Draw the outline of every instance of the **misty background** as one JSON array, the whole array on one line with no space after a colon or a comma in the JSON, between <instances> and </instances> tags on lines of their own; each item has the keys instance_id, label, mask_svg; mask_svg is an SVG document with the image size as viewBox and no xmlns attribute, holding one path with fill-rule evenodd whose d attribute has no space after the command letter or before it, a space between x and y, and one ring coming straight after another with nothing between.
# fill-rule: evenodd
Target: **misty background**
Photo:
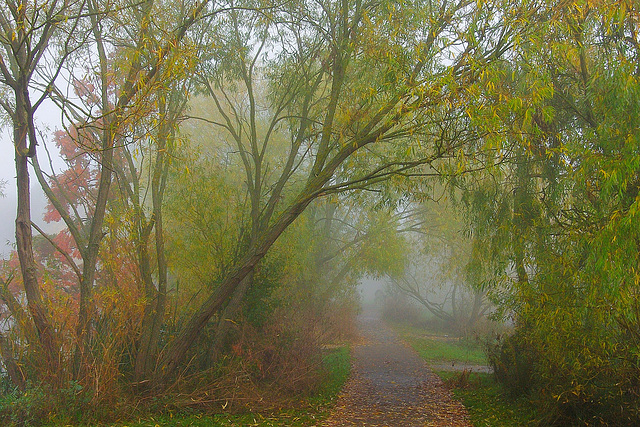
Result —
<instances>
[{"instance_id":1,"label":"misty background","mask_svg":"<svg viewBox=\"0 0 640 427\"><path fill-rule=\"evenodd\" d=\"M16 179L14 157L14 149L12 139L12 130L10 126L4 123L0 127L0 182L4 183L3 189L4 197L0 197L0 258L7 258L14 248L15 240L15 221L17 200L15 180ZM36 120L40 129L45 129L40 135L40 144L47 143L50 153L54 156L53 163L60 170L63 165L62 159L58 157L58 150L52 142L53 133L60 128L59 110L50 102L44 101L38 112ZM43 216L46 210L47 200L45 195L33 174L30 181L31 196L31 207L32 221L39 225L42 229L48 232L58 231L62 227L57 224L48 224L43 221ZM42 150L40 156L45 155Z\"/></svg>"}]
</instances>

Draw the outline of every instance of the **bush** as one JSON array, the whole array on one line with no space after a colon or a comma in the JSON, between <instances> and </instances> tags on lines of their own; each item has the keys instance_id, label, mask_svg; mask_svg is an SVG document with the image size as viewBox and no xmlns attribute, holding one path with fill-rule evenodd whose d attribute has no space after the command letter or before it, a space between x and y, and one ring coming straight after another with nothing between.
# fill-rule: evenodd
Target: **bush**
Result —
<instances>
[{"instance_id":1,"label":"bush","mask_svg":"<svg viewBox=\"0 0 640 427\"><path fill-rule=\"evenodd\" d=\"M535 375L534 370L536 359L536 353L526 340L526 336L521 330L517 330L514 334L498 336L495 341L487 344L487 352L490 366L492 367L496 380L500 382L512 397L524 395L530 392L535 381Z\"/></svg>"},{"instance_id":2,"label":"bush","mask_svg":"<svg viewBox=\"0 0 640 427\"><path fill-rule=\"evenodd\" d=\"M512 334L502 337L488 347L489 360L497 380L512 398L526 396L539 408L539 424L551 426L582 425L621 426L640 425L640 363L634 354L633 343L616 338L616 331L608 328L589 328L576 326L563 335L521 327ZM572 316L567 315L565 321Z\"/></svg>"},{"instance_id":3,"label":"bush","mask_svg":"<svg viewBox=\"0 0 640 427\"><path fill-rule=\"evenodd\" d=\"M13 426L33 426L51 423L57 425L82 424L93 423L97 420L106 421L114 418L120 408L118 405L109 405L95 397L93 390L86 389L79 383L75 381L70 381L62 388L56 389L49 385L39 385L35 386L29 383L24 392L14 389L0 395L0 425Z\"/></svg>"},{"instance_id":4,"label":"bush","mask_svg":"<svg viewBox=\"0 0 640 427\"><path fill-rule=\"evenodd\" d=\"M277 387L287 394L304 394L314 389L319 380L319 369L321 358L321 343L319 334L314 326L318 321L310 319L304 319L281 311L276 313L259 328L248 322L243 322L239 336L231 348L231 356L240 366L241 370L249 375L252 381L261 384L267 384L271 387Z\"/></svg>"},{"instance_id":5,"label":"bush","mask_svg":"<svg viewBox=\"0 0 640 427\"><path fill-rule=\"evenodd\" d=\"M42 388L29 386L25 392L13 391L4 395L0 399L0 420L3 425L22 426L27 426L40 425L48 420L48 416L54 409L54 404L53 400L49 398L50 393Z\"/></svg>"}]
</instances>

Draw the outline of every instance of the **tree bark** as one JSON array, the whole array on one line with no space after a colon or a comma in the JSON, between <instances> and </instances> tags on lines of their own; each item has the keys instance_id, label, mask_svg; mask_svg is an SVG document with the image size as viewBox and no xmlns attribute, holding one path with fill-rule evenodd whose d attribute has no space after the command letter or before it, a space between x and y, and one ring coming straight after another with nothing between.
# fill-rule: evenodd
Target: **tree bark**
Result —
<instances>
[{"instance_id":1,"label":"tree bark","mask_svg":"<svg viewBox=\"0 0 640 427\"><path fill-rule=\"evenodd\" d=\"M35 151L35 141L31 141L28 147L27 142L27 136L29 132L31 116L31 108L26 87L23 91L16 91L16 113L14 119L14 135L17 196L16 235L16 248L18 254L28 308L34 322L45 357L47 366L52 373L57 371L59 363L58 346L51 320L42 298L37 273L37 265L34 259L30 209L30 181L28 167L28 157L32 156Z\"/></svg>"},{"instance_id":2,"label":"tree bark","mask_svg":"<svg viewBox=\"0 0 640 427\"><path fill-rule=\"evenodd\" d=\"M239 311L240 306L245 296L253 281L253 274L250 274L242 280L234 292L222 313L214 334L213 342L211 346L209 358L211 364L215 363L222 352L227 342L231 325L231 320L236 316Z\"/></svg>"}]
</instances>

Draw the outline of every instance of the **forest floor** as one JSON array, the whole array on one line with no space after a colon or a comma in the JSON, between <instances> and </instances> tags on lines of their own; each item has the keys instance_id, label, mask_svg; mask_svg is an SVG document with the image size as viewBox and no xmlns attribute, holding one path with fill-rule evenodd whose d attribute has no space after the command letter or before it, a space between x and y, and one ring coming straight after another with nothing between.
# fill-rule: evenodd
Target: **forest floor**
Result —
<instances>
[{"instance_id":1,"label":"forest floor","mask_svg":"<svg viewBox=\"0 0 640 427\"><path fill-rule=\"evenodd\" d=\"M352 356L353 369L352 374L341 394L331 415L321 424L326 427L343 426L456 426L471 426L468 414L463 404L454 399L450 391L436 374L432 372L415 351L399 340L395 332L386 327L376 312L366 312L359 319L360 341L354 345Z\"/></svg>"}]
</instances>

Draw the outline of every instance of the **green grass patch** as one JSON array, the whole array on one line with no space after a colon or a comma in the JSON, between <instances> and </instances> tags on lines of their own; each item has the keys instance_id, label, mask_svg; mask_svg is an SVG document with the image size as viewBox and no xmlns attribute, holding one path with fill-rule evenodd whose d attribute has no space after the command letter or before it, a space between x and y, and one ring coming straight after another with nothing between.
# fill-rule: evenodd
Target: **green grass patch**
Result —
<instances>
[{"instance_id":1,"label":"green grass patch","mask_svg":"<svg viewBox=\"0 0 640 427\"><path fill-rule=\"evenodd\" d=\"M401 338L411 345L420 356L429 363L435 364L451 362L456 362L483 365L488 364L487 356L482 345L478 342L471 340L459 338L454 338L443 335L434 334L416 327L404 324L406 325L393 325L394 329L400 334Z\"/></svg>"},{"instance_id":2,"label":"green grass patch","mask_svg":"<svg viewBox=\"0 0 640 427\"><path fill-rule=\"evenodd\" d=\"M515 399L505 396L501 387L494 379L492 374L480 373L468 373L466 378L461 378L460 372L439 371L435 372L451 386L455 397L461 401L468 410L473 426L478 427L517 427L536 424L536 407L526 398Z\"/></svg>"},{"instance_id":3,"label":"green grass patch","mask_svg":"<svg viewBox=\"0 0 640 427\"><path fill-rule=\"evenodd\" d=\"M324 354L322 360L325 379L322 383L317 392L309 399L311 404L322 406L327 405L333 402L344 385L349 376L351 369L351 362L350 351L348 347L344 346L328 352Z\"/></svg>"},{"instance_id":4,"label":"green grass patch","mask_svg":"<svg viewBox=\"0 0 640 427\"><path fill-rule=\"evenodd\" d=\"M127 427L154 427L159 426L166 427L183 426L206 427L213 426L228 427L251 426L262 426L266 427L273 426L287 426L298 427L314 425L323 418L311 413L294 410L288 410L274 415L256 414L231 415L227 414L205 415L172 415L156 417L152 417L147 419L125 424L118 424L118 426Z\"/></svg>"},{"instance_id":5,"label":"green grass patch","mask_svg":"<svg viewBox=\"0 0 640 427\"><path fill-rule=\"evenodd\" d=\"M350 372L350 350L345 346L326 352L322 357L323 382L315 393L300 403L298 407L284 409L275 413L266 414L262 413L232 414L215 414L211 415L197 414L164 414L160 416L149 417L127 423L120 423L115 425L122 427L151 427L160 426L164 427L185 426L203 427L208 426L233 427L248 426L261 426L266 427L289 426L296 427L317 425L329 415L332 405L347 379Z\"/></svg>"},{"instance_id":6,"label":"green grass patch","mask_svg":"<svg viewBox=\"0 0 640 427\"><path fill-rule=\"evenodd\" d=\"M463 342L455 341L441 341L432 339L417 337L410 337L406 339L409 343L418 353L425 360L430 363L441 363L455 361L483 365L487 364L487 358L482 348L475 347Z\"/></svg>"}]
</instances>

